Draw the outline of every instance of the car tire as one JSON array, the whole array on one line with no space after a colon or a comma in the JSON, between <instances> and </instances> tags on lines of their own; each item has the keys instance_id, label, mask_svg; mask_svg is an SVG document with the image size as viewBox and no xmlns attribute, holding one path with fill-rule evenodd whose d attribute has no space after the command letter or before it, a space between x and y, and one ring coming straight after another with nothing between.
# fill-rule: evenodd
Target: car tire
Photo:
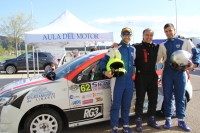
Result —
<instances>
[{"instance_id":1,"label":"car tire","mask_svg":"<svg viewBox=\"0 0 200 133\"><path fill-rule=\"evenodd\" d=\"M52 65L47 64L49 65L47 65L44 67L44 71L49 70L51 66Z\"/></svg>"},{"instance_id":2,"label":"car tire","mask_svg":"<svg viewBox=\"0 0 200 133\"><path fill-rule=\"evenodd\" d=\"M12 65L8 65L6 68L6 73L9 74L13 74L17 72L16 68L14 68L16 67Z\"/></svg>"},{"instance_id":3,"label":"car tire","mask_svg":"<svg viewBox=\"0 0 200 133\"><path fill-rule=\"evenodd\" d=\"M173 97L172 106L172 117L176 117L176 110L175 99ZM187 97L185 95L185 111L187 107ZM162 106L161 113L164 114L164 107L162 103Z\"/></svg>"},{"instance_id":4,"label":"car tire","mask_svg":"<svg viewBox=\"0 0 200 133\"><path fill-rule=\"evenodd\" d=\"M60 116L55 110L48 108L43 108L35 111L27 117L27 118L25 122L24 129L25 133L42 132L56 133L60 133L62 130L62 124L63 126L62 120Z\"/></svg>"}]
</instances>

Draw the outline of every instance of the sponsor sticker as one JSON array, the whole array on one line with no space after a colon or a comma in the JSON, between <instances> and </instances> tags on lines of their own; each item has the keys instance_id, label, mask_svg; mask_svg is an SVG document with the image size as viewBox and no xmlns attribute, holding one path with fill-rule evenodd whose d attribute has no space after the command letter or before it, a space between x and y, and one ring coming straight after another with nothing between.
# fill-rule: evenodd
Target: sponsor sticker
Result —
<instances>
[{"instance_id":1,"label":"sponsor sticker","mask_svg":"<svg viewBox=\"0 0 200 133\"><path fill-rule=\"evenodd\" d=\"M96 99L96 102L102 102L103 100L103 98L102 97L98 97L94 99Z\"/></svg>"},{"instance_id":2,"label":"sponsor sticker","mask_svg":"<svg viewBox=\"0 0 200 133\"><path fill-rule=\"evenodd\" d=\"M70 99L76 99L80 98L80 96L70 95L70 97L69 95Z\"/></svg>"},{"instance_id":3,"label":"sponsor sticker","mask_svg":"<svg viewBox=\"0 0 200 133\"><path fill-rule=\"evenodd\" d=\"M98 91L104 89L109 89L110 87L110 80L101 80L103 81L93 82L92 83L92 90L94 91Z\"/></svg>"},{"instance_id":4,"label":"sponsor sticker","mask_svg":"<svg viewBox=\"0 0 200 133\"><path fill-rule=\"evenodd\" d=\"M76 107L80 107L81 105L81 100L76 100L71 102L71 106L75 108Z\"/></svg>"},{"instance_id":5,"label":"sponsor sticker","mask_svg":"<svg viewBox=\"0 0 200 133\"><path fill-rule=\"evenodd\" d=\"M89 83L85 84L80 84L79 88L80 86L80 92L83 93L87 92L92 91L91 86L91 84Z\"/></svg>"},{"instance_id":6,"label":"sponsor sticker","mask_svg":"<svg viewBox=\"0 0 200 133\"><path fill-rule=\"evenodd\" d=\"M93 103L93 99L89 99L87 100L83 100L82 103L83 105Z\"/></svg>"},{"instance_id":7,"label":"sponsor sticker","mask_svg":"<svg viewBox=\"0 0 200 133\"><path fill-rule=\"evenodd\" d=\"M39 86L37 87L31 90L33 91L28 95L27 95L26 99L27 97L27 101L28 103L34 101L32 100L37 101L41 101L49 99L51 99L55 98L55 93L51 91L47 90L48 89L44 86Z\"/></svg>"},{"instance_id":8,"label":"sponsor sticker","mask_svg":"<svg viewBox=\"0 0 200 133\"><path fill-rule=\"evenodd\" d=\"M69 88L70 90L74 92L78 90L78 85L71 85Z\"/></svg>"},{"instance_id":9,"label":"sponsor sticker","mask_svg":"<svg viewBox=\"0 0 200 133\"><path fill-rule=\"evenodd\" d=\"M84 94L86 95L82 95L82 99L87 99L92 97L94 95L92 94Z\"/></svg>"},{"instance_id":10,"label":"sponsor sticker","mask_svg":"<svg viewBox=\"0 0 200 133\"><path fill-rule=\"evenodd\" d=\"M99 116L103 116L102 105L98 105L100 106L96 106L84 109L84 119L91 118L95 119L96 118L101 117Z\"/></svg>"},{"instance_id":11,"label":"sponsor sticker","mask_svg":"<svg viewBox=\"0 0 200 133\"><path fill-rule=\"evenodd\" d=\"M176 47L179 48L180 48L180 44L176 44Z\"/></svg>"},{"instance_id":12,"label":"sponsor sticker","mask_svg":"<svg viewBox=\"0 0 200 133\"><path fill-rule=\"evenodd\" d=\"M103 92L95 92L97 93L93 93L93 97L100 96L104 95L103 94Z\"/></svg>"}]
</instances>

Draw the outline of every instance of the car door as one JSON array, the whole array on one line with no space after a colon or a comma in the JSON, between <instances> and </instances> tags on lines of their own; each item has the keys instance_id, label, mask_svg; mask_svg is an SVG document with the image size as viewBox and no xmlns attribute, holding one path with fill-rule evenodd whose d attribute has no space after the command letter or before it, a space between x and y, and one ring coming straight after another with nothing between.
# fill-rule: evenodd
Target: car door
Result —
<instances>
[{"instance_id":1,"label":"car door","mask_svg":"<svg viewBox=\"0 0 200 133\"><path fill-rule=\"evenodd\" d=\"M73 84L70 85L69 88L70 107L72 110L77 109L79 109L71 113L75 116L77 117L73 119L75 120L73 121L80 122L79 120L84 121L92 120L96 121L100 121L104 119L109 119L109 114L111 102L110 83L110 79L105 78L105 77L101 72L99 66L99 61L97 61L85 67L81 72L74 76L74 79L72 80Z\"/></svg>"},{"instance_id":2,"label":"car door","mask_svg":"<svg viewBox=\"0 0 200 133\"><path fill-rule=\"evenodd\" d=\"M24 70L24 68L26 65L26 61L25 54L23 54L17 57L17 69L20 70Z\"/></svg>"},{"instance_id":3,"label":"car door","mask_svg":"<svg viewBox=\"0 0 200 133\"><path fill-rule=\"evenodd\" d=\"M44 65L47 63L47 55L44 54L44 53L38 53L38 57L39 59L38 60L39 69L44 69ZM37 67L37 54L35 54L35 63ZM36 68L38 68L36 67Z\"/></svg>"}]
</instances>

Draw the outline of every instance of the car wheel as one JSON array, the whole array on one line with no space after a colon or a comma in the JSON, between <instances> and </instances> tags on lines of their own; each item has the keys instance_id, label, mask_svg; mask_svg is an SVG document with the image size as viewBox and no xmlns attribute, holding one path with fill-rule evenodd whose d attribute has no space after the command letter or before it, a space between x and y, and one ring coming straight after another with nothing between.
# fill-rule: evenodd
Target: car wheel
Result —
<instances>
[{"instance_id":1,"label":"car wheel","mask_svg":"<svg viewBox=\"0 0 200 133\"><path fill-rule=\"evenodd\" d=\"M62 129L62 120L59 114L55 111L49 108L43 108L35 111L30 115L26 119L24 127L25 133L60 133Z\"/></svg>"},{"instance_id":2,"label":"car wheel","mask_svg":"<svg viewBox=\"0 0 200 133\"><path fill-rule=\"evenodd\" d=\"M173 95L172 104L172 117L176 117L176 108L175 97ZM185 95L185 109L186 111L187 103L187 97ZM162 103L162 106L161 113L164 114L164 107Z\"/></svg>"},{"instance_id":3,"label":"car wheel","mask_svg":"<svg viewBox=\"0 0 200 133\"><path fill-rule=\"evenodd\" d=\"M50 69L51 66L50 65L46 65L44 69L45 71Z\"/></svg>"},{"instance_id":4,"label":"car wheel","mask_svg":"<svg viewBox=\"0 0 200 133\"><path fill-rule=\"evenodd\" d=\"M10 65L6 67L6 73L11 74L13 74L17 72L15 66L11 65Z\"/></svg>"}]
</instances>

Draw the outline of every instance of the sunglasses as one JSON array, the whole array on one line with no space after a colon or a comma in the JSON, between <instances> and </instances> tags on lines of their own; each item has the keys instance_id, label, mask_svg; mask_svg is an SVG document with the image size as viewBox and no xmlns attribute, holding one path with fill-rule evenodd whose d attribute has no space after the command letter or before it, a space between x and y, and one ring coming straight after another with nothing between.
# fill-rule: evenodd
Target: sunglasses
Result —
<instances>
[{"instance_id":1,"label":"sunglasses","mask_svg":"<svg viewBox=\"0 0 200 133\"><path fill-rule=\"evenodd\" d=\"M131 37L133 35L131 34L122 34L122 37Z\"/></svg>"}]
</instances>

